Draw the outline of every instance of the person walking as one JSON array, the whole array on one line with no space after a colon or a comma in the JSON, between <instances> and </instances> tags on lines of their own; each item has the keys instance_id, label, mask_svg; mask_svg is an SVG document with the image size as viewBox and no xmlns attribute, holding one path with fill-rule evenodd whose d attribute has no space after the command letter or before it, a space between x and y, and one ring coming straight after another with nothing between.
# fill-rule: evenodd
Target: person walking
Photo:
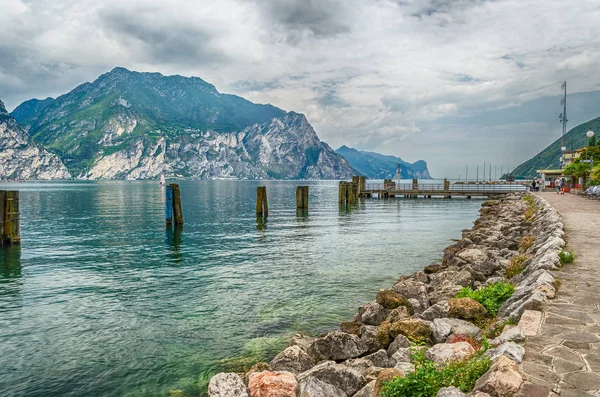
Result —
<instances>
[{"instance_id":1,"label":"person walking","mask_svg":"<svg viewBox=\"0 0 600 397\"><path fill-rule=\"evenodd\" d=\"M564 192L566 185L566 180L564 176L561 176L560 182L560 186L561 194L564 194Z\"/></svg>"},{"instance_id":2,"label":"person walking","mask_svg":"<svg viewBox=\"0 0 600 397\"><path fill-rule=\"evenodd\" d=\"M560 183L560 178L558 177L554 180L554 184L557 194L560 194L561 190Z\"/></svg>"}]
</instances>

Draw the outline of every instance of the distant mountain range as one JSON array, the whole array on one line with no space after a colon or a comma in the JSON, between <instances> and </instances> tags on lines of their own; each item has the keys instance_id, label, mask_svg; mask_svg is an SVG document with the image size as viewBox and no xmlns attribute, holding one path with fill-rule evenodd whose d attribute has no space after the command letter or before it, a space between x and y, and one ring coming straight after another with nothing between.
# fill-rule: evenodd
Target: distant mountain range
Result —
<instances>
[{"instance_id":1,"label":"distant mountain range","mask_svg":"<svg viewBox=\"0 0 600 397\"><path fill-rule=\"evenodd\" d=\"M0 131L0 141L8 151L3 150L0 178L24 178L52 179L73 177L80 179L157 179L162 173L168 178L184 178L201 179L227 177L254 179L347 179L359 173L372 178L390 178L395 174L397 162L401 162L403 177L430 178L425 162L407 163L398 158L342 147L336 152L320 139L303 114L285 111L269 104L256 104L237 96L219 93L213 85L197 77L165 76L159 73L140 73L118 67L89 83L85 83L58 98L32 99L21 103L9 116L3 106L4 129ZM13 137L18 135L18 146Z\"/></svg>"},{"instance_id":2,"label":"distant mountain range","mask_svg":"<svg viewBox=\"0 0 600 397\"><path fill-rule=\"evenodd\" d=\"M539 175L536 171L542 169L555 169L560 168L559 159L561 156L561 138L559 138L535 156L516 167L510 174L516 178L525 178L529 179ZM596 132L600 131L600 117L599 117L574 127L565 134L565 146L570 150L574 150L587 146L587 141L586 132L592 130Z\"/></svg>"},{"instance_id":3,"label":"distant mountain range","mask_svg":"<svg viewBox=\"0 0 600 397\"><path fill-rule=\"evenodd\" d=\"M401 178L406 179L432 179L427 168L427 163L422 160L413 163L409 163L397 157L388 155L383 155L378 153L366 151L362 151L344 146L342 146L335 152L345 157L353 168L357 170L360 174L372 179L392 179L396 177L398 163L401 165Z\"/></svg>"}]
</instances>

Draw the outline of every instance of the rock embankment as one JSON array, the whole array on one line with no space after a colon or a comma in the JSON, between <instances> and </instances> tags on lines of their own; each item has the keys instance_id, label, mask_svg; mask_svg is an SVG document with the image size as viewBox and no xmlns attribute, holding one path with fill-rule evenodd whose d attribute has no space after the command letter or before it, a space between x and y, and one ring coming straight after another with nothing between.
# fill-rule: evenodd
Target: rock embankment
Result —
<instances>
[{"instance_id":1,"label":"rock embankment","mask_svg":"<svg viewBox=\"0 0 600 397\"><path fill-rule=\"evenodd\" d=\"M426 347L425 358L439 366L471 358L477 354L492 359L491 367L476 383L470 395L481 397L505 397L516 395L524 382L517 365L523 360L524 350L518 343L525 340L524 327L528 333L531 327L519 321L526 310L530 319L546 300L555 297L557 284L550 271L560 268L559 252L564 245L562 226L559 216L544 200L534 196L510 195L483 203L480 216L472 229L463 231L462 240L445 249L442 263L431 264L411 276L401 277L390 289L380 290L374 301L361 306L354 320L341 324L341 329L316 338L298 335L292 339L290 346L278 354L270 363L259 363L245 374L221 373L210 380L209 397L251 396L354 397L378 396L387 381L415 372L414 340ZM497 285L510 286L511 295L506 295L497 307L470 297L456 297L459 292L478 290ZM464 392L454 387L443 387L437 396L466 396Z\"/></svg>"}]
</instances>

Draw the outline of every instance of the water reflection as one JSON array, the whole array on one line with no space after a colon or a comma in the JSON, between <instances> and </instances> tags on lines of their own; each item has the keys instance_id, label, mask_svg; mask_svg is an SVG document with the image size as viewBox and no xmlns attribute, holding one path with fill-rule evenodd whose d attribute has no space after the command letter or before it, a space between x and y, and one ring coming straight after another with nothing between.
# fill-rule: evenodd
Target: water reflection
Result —
<instances>
[{"instance_id":1,"label":"water reflection","mask_svg":"<svg viewBox=\"0 0 600 397\"><path fill-rule=\"evenodd\" d=\"M297 209L296 212L297 219L300 221L306 220L307 217L308 219L308 209Z\"/></svg>"},{"instance_id":2,"label":"water reflection","mask_svg":"<svg viewBox=\"0 0 600 397\"><path fill-rule=\"evenodd\" d=\"M171 255L172 259L176 262L181 262L182 260L181 246L182 236L182 229L183 229L182 225L177 225L173 228L169 227L166 228L166 244L170 247Z\"/></svg>"},{"instance_id":3,"label":"water reflection","mask_svg":"<svg viewBox=\"0 0 600 397\"><path fill-rule=\"evenodd\" d=\"M21 278L21 246L6 246L4 247L0 247L0 254L3 260L0 263L0 278L6 279Z\"/></svg>"},{"instance_id":4,"label":"water reflection","mask_svg":"<svg viewBox=\"0 0 600 397\"><path fill-rule=\"evenodd\" d=\"M257 217L256 220L256 229L259 231L267 230L267 218L265 217Z\"/></svg>"}]
</instances>

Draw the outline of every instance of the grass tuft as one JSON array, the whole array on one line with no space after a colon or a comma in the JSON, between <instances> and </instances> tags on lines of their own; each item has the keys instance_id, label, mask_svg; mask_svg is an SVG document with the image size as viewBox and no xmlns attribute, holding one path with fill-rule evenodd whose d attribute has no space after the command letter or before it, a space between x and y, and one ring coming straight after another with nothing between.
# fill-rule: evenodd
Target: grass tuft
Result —
<instances>
[{"instance_id":1,"label":"grass tuft","mask_svg":"<svg viewBox=\"0 0 600 397\"><path fill-rule=\"evenodd\" d=\"M576 256L574 252L570 251L561 250L559 253L559 256L561 264L566 264L571 263L575 260Z\"/></svg>"},{"instance_id":2,"label":"grass tuft","mask_svg":"<svg viewBox=\"0 0 600 397\"><path fill-rule=\"evenodd\" d=\"M525 252L530 248L532 247L536 240L536 237L532 235L526 235L520 240L519 245L519 249L521 252Z\"/></svg>"},{"instance_id":3,"label":"grass tuft","mask_svg":"<svg viewBox=\"0 0 600 397\"><path fill-rule=\"evenodd\" d=\"M475 300L483 305L487 309L491 316L495 317L497 314L499 309L504 302L511 297L514 292L514 285L509 283L499 282L490 285L484 288L473 290L469 287L465 287L455 296L458 298L463 298L467 297Z\"/></svg>"},{"instance_id":4,"label":"grass tuft","mask_svg":"<svg viewBox=\"0 0 600 397\"><path fill-rule=\"evenodd\" d=\"M527 257L523 255L517 255L512 257L509 264L504 272L504 276L510 279L516 276L522 272L525 268L524 263L527 259Z\"/></svg>"}]
</instances>

